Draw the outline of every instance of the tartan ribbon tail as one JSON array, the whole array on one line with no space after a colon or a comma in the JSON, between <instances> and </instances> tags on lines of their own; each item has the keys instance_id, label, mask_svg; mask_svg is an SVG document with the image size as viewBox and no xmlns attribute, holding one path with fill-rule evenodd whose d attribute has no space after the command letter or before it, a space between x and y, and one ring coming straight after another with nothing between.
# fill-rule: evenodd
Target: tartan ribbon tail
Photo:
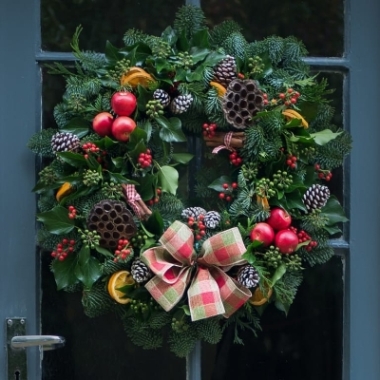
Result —
<instances>
[{"instance_id":1,"label":"tartan ribbon tail","mask_svg":"<svg viewBox=\"0 0 380 380\"><path fill-rule=\"evenodd\" d=\"M224 149L226 149L233 152L235 150L232 146L231 148L231 143L233 135L233 132L229 132L225 134L224 139L224 145L220 145L214 148L212 151L213 154L217 154L220 151Z\"/></svg>"},{"instance_id":2,"label":"tartan ribbon tail","mask_svg":"<svg viewBox=\"0 0 380 380\"><path fill-rule=\"evenodd\" d=\"M124 195L129 206L131 207L138 218L141 218L141 211L139 207L138 206L137 201L141 200L140 196L137 192L135 188L135 185L131 184L125 184L122 186Z\"/></svg>"}]
</instances>

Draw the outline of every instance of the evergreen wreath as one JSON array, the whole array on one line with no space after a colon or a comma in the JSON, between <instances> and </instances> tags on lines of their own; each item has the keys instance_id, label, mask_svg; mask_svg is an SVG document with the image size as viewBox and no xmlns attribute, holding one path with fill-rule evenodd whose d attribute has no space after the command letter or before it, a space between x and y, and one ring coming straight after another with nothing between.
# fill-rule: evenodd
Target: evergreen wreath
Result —
<instances>
[{"instance_id":1,"label":"evergreen wreath","mask_svg":"<svg viewBox=\"0 0 380 380\"><path fill-rule=\"evenodd\" d=\"M58 63L49 66L50 72L64 77L67 85L62 100L53 110L57 127L46 128L30 138L29 148L45 160L34 190L38 195L39 247L53 256L51 267L59 290L81 291L84 311L90 318L114 311L119 315L132 342L147 349L159 348L165 339L174 353L182 357L188 354L199 339L216 345L227 325L235 325L235 342L240 344L239 329L260 330L260 316L268 305L287 312L302 281L305 268L326 262L334 255L328 239L339 235L341 224L347 220L340 202L328 187L334 169L339 168L351 148L351 135L331 124L334 110L326 96L331 93L327 81L311 74L310 68L302 59L308 54L303 44L293 37L283 38L272 36L261 41L247 42L235 21L226 21L210 29L200 8L187 5L179 9L172 27L167 27L159 37L133 29L126 32L123 39L125 46L119 49L108 42L104 55L81 50L79 46L80 26L73 37L72 46L76 61L73 71ZM195 176L196 180L188 190L188 179Z\"/></svg>"}]
</instances>

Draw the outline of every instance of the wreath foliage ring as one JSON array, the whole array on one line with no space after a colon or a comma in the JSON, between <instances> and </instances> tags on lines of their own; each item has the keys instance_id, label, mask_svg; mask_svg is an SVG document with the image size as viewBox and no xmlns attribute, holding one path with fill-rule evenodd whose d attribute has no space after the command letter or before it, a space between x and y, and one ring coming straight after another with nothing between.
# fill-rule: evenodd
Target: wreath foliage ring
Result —
<instances>
[{"instance_id":1,"label":"wreath foliage ring","mask_svg":"<svg viewBox=\"0 0 380 380\"><path fill-rule=\"evenodd\" d=\"M56 127L47 128L31 137L29 148L47 159L34 190L38 195L39 246L53 255L52 268L58 289L81 291L84 311L90 318L116 310L123 320L127 334L134 343L148 349L160 347L166 338L173 352L180 357L188 354L198 339L217 344L227 325L235 324L235 342L240 343L239 327L260 330L260 316L266 307L276 307L287 313L306 272L305 268L326 262L334 255L328 239L341 234L340 225L347 220L341 205L328 186L333 170L341 166L351 147L351 135L333 125L334 111L327 98L331 91L326 80L313 75L303 58L308 53L302 43L294 38L269 37L261 41L246 42L236 22L228 21L209 29L201 9L185 5L177 13L173 27L166 28L160 36L152 36L136 30L128 30L124 36L125 47L117 48L108 42L104 55L81 50L79 46L80 26L76 31L72 44L77 65L72 71L58 63L50 66L50 72L65 77L66 89L61 102L54 109ZM196 182L188 189L188 177L194 177Z\"/></svg>"}]
</instances>

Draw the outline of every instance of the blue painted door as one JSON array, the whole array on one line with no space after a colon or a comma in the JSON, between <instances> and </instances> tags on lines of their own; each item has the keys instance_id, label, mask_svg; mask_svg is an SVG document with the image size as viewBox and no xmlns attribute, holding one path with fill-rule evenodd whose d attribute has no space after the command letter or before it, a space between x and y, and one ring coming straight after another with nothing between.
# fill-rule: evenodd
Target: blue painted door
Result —
<instances>
[{"instance_id":1,"label":"blue painted door","mask_svg":"<svg viewBox=\"0 0 380 380\"><path fill-rule=\"evenodd\" d=\"M324 72L338 87L337 107L342 111L341 121L353 136L354 148L337 183L350 218L342 240L332 242L336 249L335 266L327 270L330 279L342 279L338 297L339 309L337 313L325 316L327 322L334 320L328 334L336 334L335 343L339 353L332 364L325 360L324 365L340 366L339 375L343 380L380 379L380 279L379 230L380 226L378 192L380 183L379 158L378 97L380 57L379 30L380 3L376 0L349 0L334 8L337 2L317 2L323 7L309 8L301 1L293 1L290 12L285 2L263 2L255 13L250 2L238 1L243 7L210 0L201 2L207 14L217 22L228 14L238 17L249 26L265 14L271 27L267 32L278 33L286 30L290 23L293 31L315 37L314 49L315 57L307 60L316 70ZM32 192L38 163L33 155L26 147L29 137L40 128L50 99L43 97L44 85L60 87L44 75L43 63L55 60L70 61L69 49L61 48L69 36L62 36L60 29L55 27L61 11L58 2L41 1L46 12L40 12L40 1L2 0L0 4L0 163L1 238L0 317L4 324L8 317L27 317L27 334L38 334L46 328L41 323L41 263L35 247L35 198ZM206 347L198 347L186 361L175 362L179 378L198 379L221 379L210 365L213 353ZM57 361L50 365L47 353L44 362L48 368L41 370L41 354L35 347L28 350L29 379L54 379L63 369L58 366L74 366L83 359L82 352L71 350L71 362L59 363L60 354L57 350ZM88 16L89 44L103 36L110 39L116 31L105 22L101 31L94 26L105 15L115 15L118 9L112 9L111 4L103 9L96 10L97 2L73 1L72 5ZM129 23L134 21L130 14L145 14L147 27L152 27L156 2L131 2ZM0 378L9 379L6 375L6 339L3 327L0 331L2 346L0 358ZM108 345L112 331L98 332L84 345ZM150 362L152 354L142 354L128 375L138 378L138 371ZM81 335L84 326L92 328L91 322L83 318L77 318L74 333L78 340L88 338ZM340 9L341 24L338 30L331 21L336 15L328 9ZM163 352L157 356L169 366L173 359ZM167 11L172 12L179 3L165 1ZM309 11L307 23L299 16L305 8ZM53 329L60 324L52 321L50 333L62 334ZM96 356L90 355L85 357L90 367ZM310 364L317 369L320 364L317 357ZM228 362L227 374L233 372L233 362ZM73 17L66 20L67 25L78 23ZM268 379L282 379L278 374L268 375ZM323 281L327 272L321 271L318 275ZM297 375L301 379L311 379L310 375ZM121 359L116 358L111 367L117 366ZM312 347L315 341L311 338L308 344ZM266 358L266 366L273 364ZM41 36L41 24L45 29ZM87 378L83 374L76 378ZM285 23L291 14L290 22ZM163 373L156 376L164 378ZM67 302L76 302L69 298Z\"/></svg>"}]
</instances>

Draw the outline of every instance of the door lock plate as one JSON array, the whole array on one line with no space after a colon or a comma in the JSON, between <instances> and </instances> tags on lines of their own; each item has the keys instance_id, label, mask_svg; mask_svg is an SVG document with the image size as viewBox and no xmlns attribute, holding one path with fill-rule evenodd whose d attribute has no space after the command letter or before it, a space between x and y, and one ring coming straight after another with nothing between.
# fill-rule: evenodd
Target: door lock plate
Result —
<instances>
[{"instance_id":1,"label":"door lock plate","mask_svg":"<svg viewBox=\"0 0 380 380\"><path fill-rule=\"evenodd\" d=\"M18 317L12 318L6 318L6 332L7 354L7 380L13 380L17 379L22 380L27 380L27 354L25 349L15 348L11 347L11 341L14 336L25 335L26 333L26 318Z\"/></svg>"}]
</instances>

